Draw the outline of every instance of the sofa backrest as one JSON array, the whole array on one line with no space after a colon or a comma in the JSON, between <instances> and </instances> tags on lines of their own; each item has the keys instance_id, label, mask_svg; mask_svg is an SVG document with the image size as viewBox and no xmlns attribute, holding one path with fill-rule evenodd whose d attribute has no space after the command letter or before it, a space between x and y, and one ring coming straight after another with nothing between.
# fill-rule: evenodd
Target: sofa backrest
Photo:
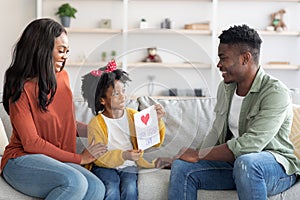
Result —
<instances>
[{"instance_id":1,"label":"sofa backrest","mask_svg":"<svg viewBox=\"0 0 300 200\"><path fill-rule=\"evenodd\" d=\"M166 132L165 141L159 149L155 148L147 149L144 154L146 159L151 160L159 156L173 156L183 147L187 147L196 148L200 146L203 139L210 129L214 118L214 114L213 110L216 102L216 98L200 98L188 97L184 98L172 97L161 97L153 98L145 96L130 100L129 99L127 106L137 110L141 110L154 104L159 103L164 107L166 114L163 119L166 126ZM294 105L294 116L292 130L290 138L295 147L295 153L300 159L300 105ZM94 115L88 107L87 102L80 98L74 98L74 104L76 112L76 119L81 122L88 123ZM11 136L12 130L9 117L4 110L2 103L0 103L0 116L4 126L8 138ZM85 145L86 141L82 140L83 145Z\"/></svg>"},{"instance_id":2,"label":"sofa backrest","mask_svg":"<svg viewBox=\"0 0 300 200\"><path fill-rule=\"evenodd\" d=\"M152 105L156 103L160 103L164 107L166 114L163 119L165 123L166 127L166 132L165 141L159 149L153 148L145 151L145 158L151 160L159 156L173 156L183 147L187 147L196 148L200 146L204 138L209 131L213 121L214 117L214 112L213 112L216 100L214 98L206 97L208 98L182 97L158 97L154 99L147 96L137 98L139 108L137 109L141 110Z\"/></svg>"},{"instance_id":3,"label":"sofa backrest","mask_svg":"<svg viewBox=\"0 0 300 200\"><path fill-rule=\"evenodd\" d=\"M0 103L0 117L4 127L7 137L10 138L10 137L12 133L12 129L9 116L7 114L4 108L2 103Z\"/></svg>"}]
</instances>

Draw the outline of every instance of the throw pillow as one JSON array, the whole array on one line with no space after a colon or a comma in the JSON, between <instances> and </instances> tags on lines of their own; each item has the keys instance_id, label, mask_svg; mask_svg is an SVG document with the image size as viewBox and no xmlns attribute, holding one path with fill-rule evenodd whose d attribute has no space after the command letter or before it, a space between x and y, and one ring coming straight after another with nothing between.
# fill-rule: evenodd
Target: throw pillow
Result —
<instances>
[{"instance_id":1,"label":"throw pillow","mask_svg":"<svg viewBox=\"0 0 300 200\"><path fill-rule=\"evenodd\" d=\"M295 105L294 103L293 108L293 112L294 114L293 119L291 132L290 136L290 140L291 140L294 146L294 152L296 156L300 159L300 105Z\"/></svg>"},{"instance_id":2,"label":"throw pillow","mask_svg":"<svg viewBox=\"0 0 300 200\"><path fill-rule=\"evenodd\" d=\"M2 156L5 148L8 143L8 139L3 125L1 118L0 119L0 156Z\"/></svg>"}]
</instances>

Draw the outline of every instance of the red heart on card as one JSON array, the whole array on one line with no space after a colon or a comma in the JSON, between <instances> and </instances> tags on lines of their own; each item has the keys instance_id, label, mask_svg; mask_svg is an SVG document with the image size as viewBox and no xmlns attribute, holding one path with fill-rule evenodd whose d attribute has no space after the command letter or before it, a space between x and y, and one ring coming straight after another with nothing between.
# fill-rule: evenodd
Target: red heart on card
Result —
<instances>
[{"instance_id":1,"label":"red heart on card","mask_svg":"<svg viewBox=\"0 0 300 200\"><path fill-rule=\"evenodd\" d=\"M146 126L150 117L149 113L145 114L147 115L143 115L141 116L141 120Z\"/></svg>"}]
</instances>

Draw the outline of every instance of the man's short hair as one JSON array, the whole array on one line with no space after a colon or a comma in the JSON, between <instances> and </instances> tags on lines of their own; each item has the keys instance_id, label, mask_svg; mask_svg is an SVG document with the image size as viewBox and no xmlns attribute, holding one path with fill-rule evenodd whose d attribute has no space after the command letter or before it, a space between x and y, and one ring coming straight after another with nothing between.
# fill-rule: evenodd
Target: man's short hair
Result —
<instances>
[{"instance_id":1,"label":"man's short hair","mask_svg":"<svg viewBox=\"0 0 300 200\"><path fill-rule=\"evenodd\" d=\"M231 44L237 44L244 43L253 48L259 50L261 45L262 41L260 37L256 31L254 29L250 28L246 25L236 26L231 27L227 30L224 30L220 36L219 35L220 43Z\"/></svg>"},{"instance_id":2,"label":"man's short hair","mask_svg":"<svg viewBox=\"0 0 300 200\"><path fill-rule=\"evenodd\" d=\"M244 53L244 51L250 51L253 57L253 60L258 64L260 49L262 41L260 37L257 32L253 29L244 24L245 25L236 25L232 27L231 26L228 30L224 30L218 38L220 39L220 43L234 45L239 45L241 48L241 53Z\"/></svg>"}]
</instances>

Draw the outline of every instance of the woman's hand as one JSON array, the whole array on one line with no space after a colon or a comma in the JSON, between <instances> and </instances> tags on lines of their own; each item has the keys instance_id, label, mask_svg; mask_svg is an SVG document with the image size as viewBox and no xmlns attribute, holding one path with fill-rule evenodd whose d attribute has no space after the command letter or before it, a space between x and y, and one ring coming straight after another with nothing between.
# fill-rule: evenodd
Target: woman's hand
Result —
<instances>
[{"instance_id":1,"label":"woman's hand","mask_svg":"<svg viewBox=\"0 0 300 200\"><path fill-rule=\"evenodd\" d=\"M107 152L107 146L105 144L101 143L94 144L94 141L92 141L92 143L85 149L84 150L81 154L81 163L79 164L88 164L94 161L101 156Z\"/></svg>"},{"instance_id":2,"label":"woman's hand","mask_svg":"<svg viewBox=\"0 0 300 200\"><path fill-rule=\"evenodd\" d=\"M157 113L158 121L160 121L165 114L165 110L164 109L160 104L156 104L155 107L155 109Z\"/></svg>"},{"instance_id":3,"label":"woman's hand","mask_svg":"<svg viewBox=\"0 0 300 200\"><path fill-rule=\"evenodd\" d=\"M139 160L142 154L142 150L126 150L128 151L124 151L122 155L124 160L128 160L135 161Z\"/></svg>"}]
</instances>

